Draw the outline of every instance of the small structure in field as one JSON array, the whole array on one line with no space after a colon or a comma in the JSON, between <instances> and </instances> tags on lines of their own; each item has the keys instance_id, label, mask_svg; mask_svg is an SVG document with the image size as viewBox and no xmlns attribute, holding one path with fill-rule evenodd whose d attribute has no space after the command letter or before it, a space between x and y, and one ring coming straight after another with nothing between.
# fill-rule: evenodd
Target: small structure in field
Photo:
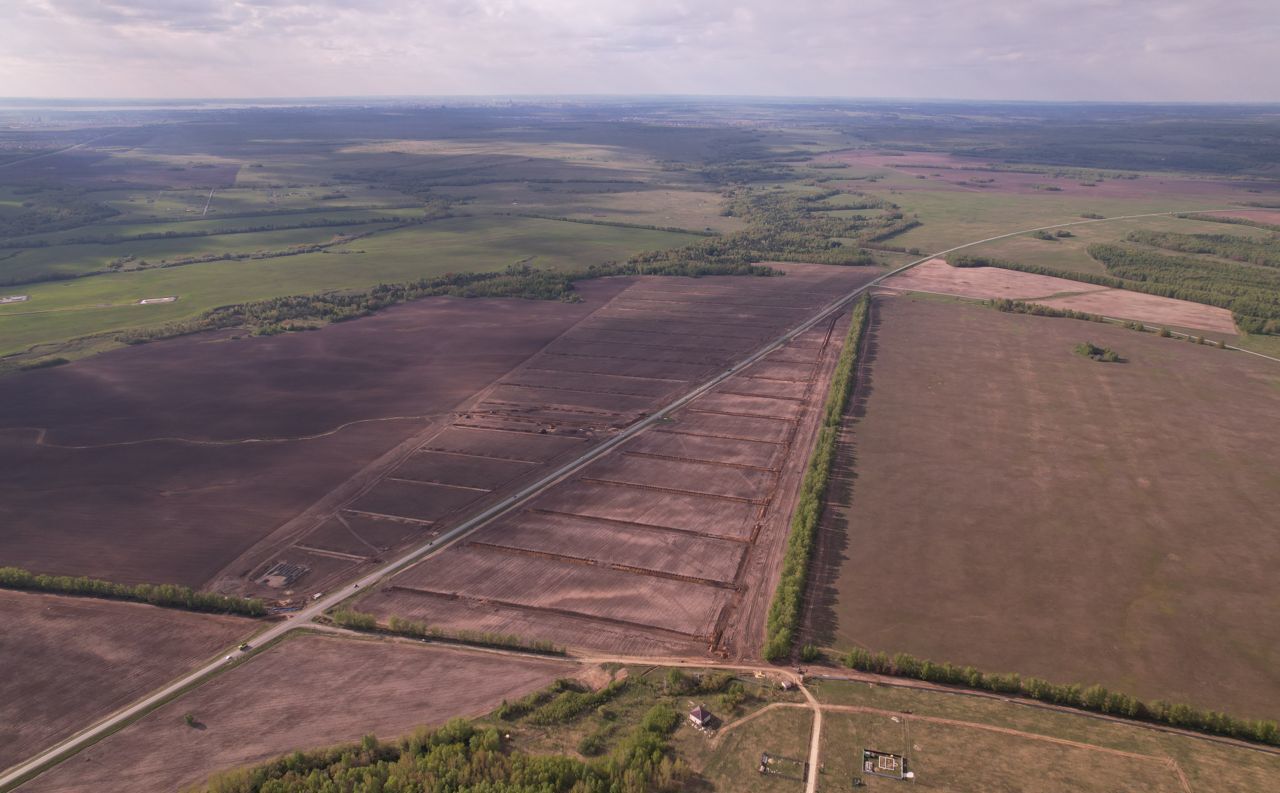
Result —
<instances>
[{"instance_id":1,"label":"small structure in field","mask_svg":"<svg viewBox=\"0 0 1280 793\"><path fill-rule=\"evenodd\" d=\"M802 782L807 782L810 770L809 763L804 760L777 755L773 755L766 751L761 753L760 763L757 770L762 775L778 776Z\"/></svg>"},{"instance_id":2,"label":"small structure in field","mask_svg":"<svg viewBox=\"0 0 1280 793\"><path fill-rule=\"evenodd\" d=\"M699 705L689 712L689 721L698 729L707 729L711 727L714 721L714 715L703 705Z\"/></svg>"},{"instance_id":3,"label":"small structure in field","mask_svg":"<svg viewBox=\"0 0 1280 793\"><path fill-rule=\"evenodd\" d=\"M863 772L868 774L902 780L915 777L913 774L909 775L906 769L907 759L903 756L871 749L863 749Z\"/></svg>"},{"instance_id":4,"label":"small structure in field","mask_svg":"<svg viewBox=\"0 0 1280 793\"><path fill-rule=\"evenodd\" d=\"M29 295L11 295L7 296L0 296L0 305L23 302L29 301Z\"/></svg>"},{"instance_id":5,"label":"small structure in field","mask_svg":"<svg viewBox=\"0 0 1280 793\"><path fill-rule=\"evenodd\" d=\"M305 565L289 563L284 561L278 561L261 576L257 580L258 584L281 589L289 586L308 572L309 568Z\"/></svg>"},{"instance_id":6,"label":"small structure in field","mask_svg":"<svg viewBox=\"0 0 1280 793\"><path fill-rule=\"evenodd\" d=\"M175 295L173 296L168 296L152 298L145 298L138 301L138 305L147 305L154 304L171 303L176 301L179 298Z\"/></svg>"}]
</instances>

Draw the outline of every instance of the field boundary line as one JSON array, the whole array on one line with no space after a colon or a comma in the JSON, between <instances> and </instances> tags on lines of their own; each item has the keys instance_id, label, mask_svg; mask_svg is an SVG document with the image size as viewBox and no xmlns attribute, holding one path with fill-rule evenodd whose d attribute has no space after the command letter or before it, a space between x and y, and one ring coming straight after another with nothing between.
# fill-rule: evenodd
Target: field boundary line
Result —
<instances>
[{"instance_id":1,"label":"field boundary line","mask_svg":"<svg viewBox=\"0 0 1280 793\"><path fill-rule=\"evenodd\" d=\"M595 516L550 509L530 507L525 512L574 518L589 521L594 521L655 531L671 532L704 539L719 540L740 544L749 544L750 540L729 536L694 530L633 521Z\"/></svg>"}]
</instances>

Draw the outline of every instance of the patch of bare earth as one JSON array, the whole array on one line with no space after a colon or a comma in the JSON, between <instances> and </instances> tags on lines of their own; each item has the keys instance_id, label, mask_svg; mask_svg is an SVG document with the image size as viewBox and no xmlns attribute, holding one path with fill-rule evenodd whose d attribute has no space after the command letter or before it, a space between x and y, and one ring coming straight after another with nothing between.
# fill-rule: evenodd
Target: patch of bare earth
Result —
<instances>
[{"instance_id":1,"label":"patch of bare earth","mask_svg":"<svg viewBox=\"0 0 1280 793\"><path fill-rule=\"evenodd\" d=\"M1252 356L1082 321L1008 314L977 306L886 296L877 299L867 357L844 436L822 529L809 617L810 636L835 648L864 647L1087 685L1095 682L1145 698L1181 701L1246 717L1274 718L1280 711L1280 622L1263 617L1280 608L1280 535L1272 528L1280 511L1280 450L1273 438L1280 421L1280 368ZM1126 363L1100 363L1076 354L1072 348L1085 340L1120 351Z\"/></svg>"},{"instance_id":2,"label":"patch of bare earth","mask_svg":"<svg viewBox=\"0 0 1280 793\"><path fill-rule=\"evenodd\" d=\"M941 259L933 259L883 282L886 287L982 299L1005 298L1154 324L1211 331L1232 336L1237 333L1230 310L1193 302L1100 286L1078 281L993 267L953 267Z\"/></svg>"},{"instance_id":3,"label":"patch of bare earth","mask_svg":"<svg viewBox=\"0 0 1280 793\"><path fill-rule=\"evenodd\" d=\"M386 587L363 598L359 607L382 616L411 617L445 629L484 629L580 647L631 654L719 653L740 657L755 654L801 469L812 446L817 417L848 320L845 314L826 321L530 502L526 507L478 531L462 543L399 574ZM631 424L666 397L689 390L877 273L874 269L789 264L784 279L643 279L505 379L454 426L484 435L505 434L514 439L552 438L573 430L587 438ZM412 501L412 491L397 490L393 510L398 515L427 519L428 500ZM449 450L473 455L494 455L490 447L467 449L465 436Z\"/></svg>"},{"instance_id":4,"label":"patch of bare earth","mask_svg":"<svg viewBox=\"0 0 1280 793\"><path fill-rule=\"evenodd\" d=\"M250 633L256 625L249 619L199 614L129 603L0 590L0 609L5 621L0 640L0 769L14 764L59 741L175 677Z\"/></svg>"},{"instance_id":5,"label":"patch of bare earth","mask_svg":"<svg viewBox=\"0 0 1280 793\"><path fill-rule=\"evenodd\" d=\"M438 725L453 717L474 717L491 711L505 699L514 699L559 677L575 675L577 666L563 661L522 658L413 643L310 635L293 638L155 711L23 786L23 793L89 791L100 793L175 790L202 783L214 772L258 763L290 751L356 741L368 733L390 740L423 725ZM193 727L184 722L188 712L196 719Z\"/></svg>"}]
</instances>

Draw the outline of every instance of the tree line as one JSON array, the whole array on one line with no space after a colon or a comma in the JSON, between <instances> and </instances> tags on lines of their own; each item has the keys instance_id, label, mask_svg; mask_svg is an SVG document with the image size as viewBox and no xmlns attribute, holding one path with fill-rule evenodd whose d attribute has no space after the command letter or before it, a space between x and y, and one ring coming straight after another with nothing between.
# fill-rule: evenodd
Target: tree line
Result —
<instances>
[{"instance_id":1,"label":"tree line","mask_svg":"<svg viewBox=\"0 0 1280 793\"><path fill-rule=\"evenodd\" d=\"M357 744L294 753L260 765L216 775L203 788L204 793L332 793L336 791L431 791L435 793L671 793L684 789L694 776L683 761L673 756L669 736L679 723L679 716L669 703L660 702L647 711L636 727L607 755L586 761L560 755L532 755L514 749L499 730L456 719L435 730L422 729L394 743L382 743L370 734Z\"/></svg>"},{"instance_id":2,"label":"tree line","mask_svg":"<svg viewBox=\"0 0 1280 793\"><path fill-rule=\"evenodd\" d=\"M868 323L868 299L864 296L855 304L850 327L833 374L814 451L807 465L790 525L780 578L767 615L764 655L769 661L778 662L790 656L797 626L802 616L804 595L808 579L808 569L819 522L822 515L831 466L838 448L839 429L853 388L860 345Z\"/></svg>"},{"instance_id":3,"label":"tree line","mask_svg":"<svg viewBox=\"0 0 1280 793\"><path fill-rule=\"evenodd\" d=\"M139 602L157 606L201 612L236 614L257 617L267 614L264 601L193 590L189 587L173 584L146 584L128 585L86 577L56 576L37 574L15 567L0 567L0 587L21 590L45 592Z\"/></svg>"},{"instance_id":4,"label":"tree line","mask_svg":"<svg viewBox=\"0 0 1280 793\"><path fill-rule=\"evenodd\" d=\"M1267 223L1250 218L1225 216L1209 215L1197 213L1178 214L1178 218L1207 222L1249 226L1275 232L1280 232L1280 225ZM1259 202L1255 202L1252 206L1268 206Z\"/></svg>"},{"instance_id":5,"label":"tree line","mask_svg":"<svg viewBox=\"0 0 1280 793\"><path fill-rule=\"evenodd\" d=\"M390 634L427 640L437 640L476 646L509 649L551 655L566 655L565 648L543 640L530 640L511 634L465 630L447 631L430 626L424 622L405 619L392 615L385 626L380 623L375 615L343 607L328 615L330 620L336 625L353 630Z\"/></svg>"},{"instance_id":6,"label":"tree line","mask_svg":"<svg viewBox=\"0 0 1280 793\"><path fill-rule=\"evenodd\" d=\"M709 237L720 236L719 232L709 229L700 230L669 226L663 226L586 218L579 218L528 212L498 213L509 216L549 220L590 225L636 229L686 234Z\"/></svg>"},{"instance_id":7,"label":"tree line","mask_svg":"<svg viewBox=\"0 0 1280 793\"><path fill-rule=\"evenodd\" d=\"M863 648L854 648L840 659L845 666L865 672L924 680L930 682L1023 696L1057 705L1112 715L1264 744L1280 745L1280 729L1274 721L1240 719L1214 711L1206 711L1184 704L1173 704L1162 701L1146 702L1124 693L1110 691L1100 685L1088 686L1054 684L1038 678L1021 676L1015 673L984 673L971 666L961 666L918 659L909 654L900 653L891 657L882 652L873 654Z\"/></svg>"},{"instance_id":8,"label":"tree line","mask_svg":"<svg viewBox=\"0 0 1280 793\"><path fill-rule=\"evenodd\" d=\"M127 235L80 236L51 241L46 239L36 240L0 240L0 248L44 248L56 246L90 244L115 244L159 240L243 234L290 230L389 223L405 223L406 218L397 216L377 216L369 218L346 220L320 218L310 221L280 224L267 224L221 229L195 229L149 232Z\"/></svg>"},{"instance_id":9,"label":"tree line","mask_svg":"<svg viewBox=\"0 0 1280 793\"><path fill-rule=\"evenodd\" d=\"M366 316L389 306L435 296L474 297L503 297L527 299L578 301L573 285L576 281L606 276L647 275L699 277L710 275L737 275L770 276L781 274L771 268L750 264L675 261L652 263L607 263L568 273L536 269L525 265L514 265L501 272L452 273L407 283L381 284L363 291L286 296L223 306L205 311L193 318L153 327L128 330L117 335L115 339L128 344L137 344L211 330L245 328L256 334L267 335L323 323L339 322Z\"/></svg>"}]
</instances>

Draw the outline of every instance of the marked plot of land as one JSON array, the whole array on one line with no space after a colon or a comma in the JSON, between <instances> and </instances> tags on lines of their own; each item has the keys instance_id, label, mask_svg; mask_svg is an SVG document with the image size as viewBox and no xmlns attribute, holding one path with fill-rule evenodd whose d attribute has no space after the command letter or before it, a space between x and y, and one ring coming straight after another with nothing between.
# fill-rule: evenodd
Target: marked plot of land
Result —
<instances>
[{"instance_id":1,"label":"marked plot of land","mask_svg":"<svg viewBox=\"0 0 1280 793\"><path fill-rule=\"evenodd\" d=\"M469 537L462 544L395 576L387 588L364 597L360 607L382 616L410 616L441 627L466 627L478 620L485 628L568 645L650 652L694 652L715 647L746 654L758 639L757 627L797 481L792 469L804 460L829 373L848 317L828 320L531 501L522 509ZM483 418L541 438L567 432L593 439L617 427L603 411L622 395L629 408L652 409L658 395L684 389L710 376L755 345L747 338L699 350L696 332L684 337L690 351L670 354L638 342L654 329L673 336L672 322L701 323L724 298L734 300L728 315L752 336L767 340L873 274L865 269L791 265L783 279L642 279L507 378L468 411L471 423ZM572 421L505 402L517 393L558 405L572 387L580 411ZM583 361L602 367L599 375L582 376ZM745 615L740 624L728 617L739 609Z\"/></svg>"}]
</instances>

